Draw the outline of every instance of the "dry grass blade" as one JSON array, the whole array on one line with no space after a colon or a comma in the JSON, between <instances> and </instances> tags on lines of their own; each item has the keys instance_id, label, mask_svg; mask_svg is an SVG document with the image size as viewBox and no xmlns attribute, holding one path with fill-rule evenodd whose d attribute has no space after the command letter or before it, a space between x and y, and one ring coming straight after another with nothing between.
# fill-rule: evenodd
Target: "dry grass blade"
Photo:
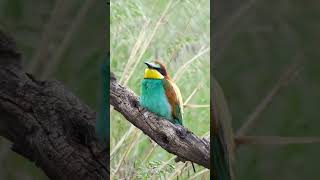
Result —
<instances>
[{"instance_id":1,"label":"dry grass blade","mask_svg":"<svg viewBox=\"0 0 320 180\"><path fill-rule=\"evenodd\" d=\"M183 104L184 104L184 106L188 103L195 94L201 87L201 81L200 84L199 82L197 86L185 101Z\"/></svg>"},{"instance_id":2,"label":"dry grass blade","mask_svg":"<svg viewBox=\"0 0 320 180\"><path fill-rule=\"evenodd\" d=\"M44 69L44 70L41 76L40 75L41 79L47 78L49 76L53 73L56 67L61 60L62 56L67 48L71 42L72 38L76 31L79 27L82 21L83 21L86 14L90 8L96 1L94 0L86 0L85 2L79 11L78 15L77 16L73 22L67 33L64 38L59 48L52 59L47 65Z\"/></svg>"},{"instance_id":3,"label":"dry grass blade","mask_svg":"<svg viewBox=\"0 0 320 180\"><path fill-rule=\"evenodd\" d=\"M119 84L123 84L124 79L127 78L128 75L127 74L132 66L135 60L134 58L138 52L139 49L144 38L145 38L146 32L147 29L150 22L149 20L147 21L146 21L141 30L138 36L137 40L132 49L128 60L125 67L121 78L119 82L121 83Z\"/></svg>"},{"instance_id":4,"label":"dry grass blade","mask_svg":"<svg viewBox=\"0 0 320 180\"><path fill-rule=\"evenodd\" d=\"M210 135L210 131L207 132L200 137L205 138ZM209 136L208 139L210 138Z\"/></svg>"},{"instance_id":5,"label":"dry grass blade","mask_svg":"<svg viewBox=\"0 0 320 180\"><path fill-rule=\"evenodd\" d=\"M127 149L120 159L119 163L118 164L117 166L116 164L116 168L113 174L113 176L117 174L118 173L120 168L122 164L127 158L129 154L133 148L137 143L141 134L142 134L142 131L136 131L133 136L136 138L135 140L131 141L129 148ZM111 178L112 180L112 177Z\"/></svg>"},{"instance_id":6,"label":"dry grass blade","mask_svg":"<svg viewBox=\"0 0 320 180\"><path fill-rule=\"evenodd\" d=\"M178 156L172 156L172 157L161 165L158 169L160 171L172 161ZM152 175L151 180L153 177Z\"/></svg>"},{"instance_id":7,"label":"dry grass blade","mask_svg":"<svg viewBox=\"0 0 320 180\"><path fill-rule=\"evenodd\" d=\"M129 81L135 70L143 55L146 50L150 44L156 33L162 23L162 22L171 6L173 1L169 1L169 2L166 7L161 16L157 22L154 29L153 30L151 34L146 40L145 42L144 42L139 55L135 61L135 63L133 67L129 73L129 74L125 79L123 83L123 85L126 85Z\"/></svg>"},{"instance_id":8,"label":"dry grass blade","mask_svg":"<svg viewBox=\"0 0 320 180\"><path fill-rule=\"evenodd\" d=\"M235 143L238 145L250 144L255 145L280 145L299 144L311 144L320 143L320 137L290 137L272 136L240 136L235 138Z\"/></svg>"},{"instance_id":9,"label":"dry grass blade","mask_svg":"<svg viewBox=\"0 0 320 180\"><path fill-rule=\"evenodd\" d=\"M151 143L152 147L147 154L143 160L142 163L145 163L149 158L154 151L158 146L156 143Z\"/></svg>"},{"instance_id":10,"label":"dry grass blade","mask_svg":"<svg viewBox=\"0 0 320 180\"><path fill-rule=\"evenodd\" d=\"M27 71L30 72L34 72L39 62L47 52L48 50L48 43L49 39L51 38L56 31L55 31L57 24L58 23L60 19L62 19L64 15L71 6L73 5L71 1L57 0L57 1L54 8L51 13L49 22L46 25L43 32L42 31L41 39L36 51L33 56L31 62L27 67Z\"/></svg>"},{"instance_id":11,"label":"dry grass blade","mask_svg":"<svg viewBox=\"0 0 320 180\"><path fill-rule=\"evenodd\" d=\"M167 178L170 179L168 180L173 179L171 180L176 179L176 177L180 174L181 174L183 168L187 167L187 163L181 163L181 165L179 165L171 175L171 176Z\"/></svg>"},{"instance_id":12,"label":"dry grass blade","mask_svg":"<svg viewBox=\"0 0 320 180\"><path fill-rule=\"evenodd\" d=\"M201 47L203 48L200 48L199 52L191 59L184 64L184 65L180 67L176 73L173 78L174 81L177 81L181 76L186 69L191 63L192 65L192 62L196 60L201 56L205 54L205 53L209 51L210 48L209 47L207 48Z\"/></svg>"},{"instance_id":13,"label":"dry grass blade","mask_svg":"<svg viewBox=\"0 0 320 180\"><path fill-rule=\"evenodd\" d=\"M191 25L191 21L193 17L196 17L194 16L198 13L199 9L197 9L197 10L193 12L192 16L189 17L191 18L189 18L185 28L183 32L180 34L179 33L179 37L180 37L186 34L188 30L191 26L189 25ZM177 48L172 52L170 56L169 60L170 64L171 62L177 55L177 54L182 47L179 47Z\"/></svg>"},{"instance_id":14,"label":"dry grass blade","mask_svg":"<svg viewBox=\"0 0 320 180\"><path fill-rule=\"evenodd\" d=\"M167 161L161 164L161 166L157 169L160 171L171 162L177 158L177 156L174 156L172 157ZM187 163L183 163L183 164L177 167L176 170L172 175L172 176L181 171L181 169L185 167L189 168L191 168L191 165L187 166L185 166L186 164ZM209 135L210 133L210 131L206 132L204 135L200 136L203 138Z\"/></svg>"},{"instance_id":15,"label":"dry grass blade","mask_svg":"<svg viewBox=\"0 0 320 180\"><path fill-rule=\"evenodd\" d=\"M208 108L211 106L208 104L203 105L199 104L185 104L184 107L187 108Z\"/></svg>"},{"instance_id":16,"label":"dry grass blade","mask_svg":"<svg viewBox=\"0 0 320 180\"><path fill-rule=\"evenodd\" d=\"M189 180L196 179L197 177L206 173L207 173L211 172L207 169L203 169L205 170L200 171L189 178Z\"/></svg>"},{"instance_id":17,"label":"dry grass blade","mask_svg":"<svg viewBox=\"0 0 320 180\"><path fill-rule=\"evenodd\" d=\"M171 175L168 179L173 179L177 177L179 173L181 174L183 169L190 169L192 168L192 164L189 162L184 162L181 166L177 167L175 171ZM209 169L205 169L208 171L209 171Z\"/></svg>"},{"instance_id":18,"label":"dry grass blade","mask_svg":"<svg viewBox=\"0 0 320 180\"><path fill-rule=\"evenodd\" d=\"M241 136L245 134L254 124L258 118L259 116L272 101L275 96L279 93L280 89L289 83L293 78L297 76L301 69L300 59L296 60L294 60L294 61L287 69L275 85L267 95L249 116L247 120L245 122L239 129L236 134L236 136Z\"/></svg>"},{"instance_id":19,"label":"dry grass blade","mask_svg":"<svg viewBox=\"0 0 320 180\"><path fill-rule=\"evenodd\" d=\"M119 151L118 150L123 144L126 138L130 136L129 135L134 131L132 130L136 130L135 126L133 125L131 125L129 129L121 138L112 150L110 154L110 160L112 160L114 156L115 152Z\"/></svg>"},{"instance_id":20,"label":"dry grass blade","mask_svg":"<svg viewBox=\"0 0 320 180\"><path fill-rule=\"evenodd\" d=\"M176 156L174 156L167 161L162 164L158 169L160 171L171 162L178 157ZM207 132L201 136L203 138L209 135L210 133L210 131ZM157 144L155 144L152 148L151 152L155 151L154 150L157 146ZM150 152L147 157L142 161L145 162L146 162L147 158L148 157L152 154ZM191 165L189 165L185 168L189 168L190 167L191 169ZM183 165L180 170L184 167Z\"/></svg>"},{"instance_id":21,"label":"dry grass blade","mask_svg":"<svg viewBox=\"0 0 320 180\"><path fill-rule=\"evenodd\" d=\"M151 143L152 147L148 152L144 159L142 160L141 164L145 164L146 162L147 161L154 151L158 146L156 143ZM137 174L135 171L130 179L136 179L137 175Z\"/></svg>"},{"instance_id":22,"label":"dry grass blade","mask_svg":"<svg viewBox=\"0 0 320 180\"><path fill-rule=\"evenodd\" d=\"M160 170L161 170L172 161L176 159L177 157L178 156L173 156L173 157L169 159L169 160L165 162L158 168L160 172ZM209 135L210 133L210 131L207 132L201 136L203 138ZM191 168L191 164L190 166L187 166Z\"/></svg>"},{"instance_id":23,"label":"dry grass blade","mask_svg":"<svg viewBox=\"0 0 320 180\"><path fill-rule=\"evenodd\" d=\"M160 166L158 169L159 169L159 172L161 170L172 161L176 159L177 157L178 156L174 156ZM210 131L207 132L203 135L200 137L204 138L210 134Z\"/></svg>"}]
</instances>

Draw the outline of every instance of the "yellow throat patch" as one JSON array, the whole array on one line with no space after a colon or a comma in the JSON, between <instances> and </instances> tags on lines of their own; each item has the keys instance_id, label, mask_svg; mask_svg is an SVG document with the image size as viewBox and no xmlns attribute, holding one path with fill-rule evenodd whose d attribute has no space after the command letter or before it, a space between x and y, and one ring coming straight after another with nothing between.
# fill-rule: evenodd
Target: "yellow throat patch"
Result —
<instances>
[{"instance_id":1,"label":"yellow throat patch","mask_svg":"<svg viewBox=\"0 0 320 180\"><path fill-rule=\"evenodd\" d=\"M161 73L154 69L152 69L146 68L145 71L144 78L151 79L163 79L164 77Z\"/></svg>"}]
</instances>

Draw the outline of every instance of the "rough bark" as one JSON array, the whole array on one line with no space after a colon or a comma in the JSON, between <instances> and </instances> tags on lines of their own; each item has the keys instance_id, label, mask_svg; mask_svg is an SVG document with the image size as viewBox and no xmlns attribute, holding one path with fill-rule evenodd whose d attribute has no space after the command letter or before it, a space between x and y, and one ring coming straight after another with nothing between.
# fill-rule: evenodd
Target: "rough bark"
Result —
<instances>
[{"instance_id":1,"label":"rough bark","mask_svg":"<svg viewBox=\"0 0 320 180\"><path fill-rule=\"evenodd\" d=\"M111 74L110 89L110 104L119 112L130 122L145 133L147 135L163 148L169 152L178 156L180 160L183 159L196 163L206 168L210 168L210 143L207 139L198 137L191 132L187 129L179 125L175 125L164 119L159 117L140 106L138 96L133 92L129 89L120 85L115 78L113 74Z\"/></svg>"},{"instance_id":2,"label":"rough bark","mask_svg":"<svg viewBox=\"0 0 320 180\"><path fill-rule=\"evenodd\" d=\"M29 74L23 71L21 64L21 56L17 51L14 42L6 35L0 31L0 135L8 139L13 143L12 150L32 161L45 172L50 179L75 179L79 180L88 179L105 179L109 178L109 157L107 153L99 143L95 135L95 131L94 127L96 116L95 112L83 103L60 83L56 81L38 81Z\"/></svg>"}]
</instances>

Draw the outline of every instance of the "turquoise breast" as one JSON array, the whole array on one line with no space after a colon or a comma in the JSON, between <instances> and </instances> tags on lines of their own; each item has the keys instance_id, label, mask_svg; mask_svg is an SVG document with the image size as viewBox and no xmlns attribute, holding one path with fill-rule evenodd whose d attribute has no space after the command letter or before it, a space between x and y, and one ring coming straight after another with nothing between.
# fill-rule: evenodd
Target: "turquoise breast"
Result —
<instances>
[{"instance_id":1,"label":"turquoise breast","mask_svg":"<svg viewBox=\"0 0 320 180\"><path fill-rule=\"evenodd\" d=\"M169 120L173 120L172 115L171 107L166 96L163 84L163 80L155 79L144 79L142 82L141 95L140 100L140 104L147 109L152 112L156 114Z\"/></svg>"}]
</instances>

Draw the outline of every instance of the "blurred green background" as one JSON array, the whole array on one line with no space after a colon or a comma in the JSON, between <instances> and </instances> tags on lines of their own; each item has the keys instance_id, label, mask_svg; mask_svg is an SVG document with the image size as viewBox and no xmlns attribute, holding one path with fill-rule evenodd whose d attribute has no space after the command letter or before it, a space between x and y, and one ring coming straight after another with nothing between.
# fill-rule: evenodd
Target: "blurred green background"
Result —
<instances>
[{"instance_id":1,"label":"blurred green background","mask_svg":"<svg viewBox=\"0 0 320 180\"><path fill-rule=\"evenodd\" d=\"M249 115L273 87L285 70L295 59L297 54L303 54L302 60L304 68L297 77L284 88L273 98L272 102L259 117L256 125L249 131L249 135L311 136L320 136L319 109L320 76L319 71L320 65L319 60L320 20L319 1L291 1L287 0L273 1L240 1L231 0L227 1L215 1L213 23L216 27L213 31L214 40L213 44L214 48L213 71L224 90L233 118L233 126L236 131L247 119ZM320 159L319 155L320 149L320 144L310 144L306 145L299 145L277 146L273 145L263 146L242 146L237 153L236 171L237 179L250 180L288 179L292 180L311 179L320 179L320 174L318 170Z\"/></svg>"},{"instance_id":2,"label":"blurred green background","mask_svg":"<svg viewBox=\"0 0 320 180\"><path fill-rule=\"evenodd\" d=\"M47 79L56 79L60 81L70 90L93 109L98 110L98 101L100 97L99 84L100 72L103 56L105 55L107 42L106 37L106 12L107 6L105 2L93 0L70 0L66 1L62 0L30 0L26 1L20 0L0 0L0 28L15 38L18 48L23 54L23 61L26 71L34 74L36 78ZM38 180L47 179L43 172L32 163L10 150L11 143L0 136L0 180Z\"/></svg>"},{"instance_id":3,"label":"blurred green background","mask_svg":"<svg viewBox=\"0 0 320 180\"><path fill-rule=\"evenodd\" d=\"M111 40L110 44L111 50L111 71L115 73L120 83L126 85L138 95L140 95L140 86L146 66L143 62L152 60L159 59L166 64L170 74L175 80L181 91L183 99L187 105L184 109L184 126L199 136L209 135L209 118L210 86L209 82L210 62L210 1L204 0L197 1L177 0L144 0L139 1L113 0L111 3ZM173 155L167 152L160 147L152 144L148 137L135 128L116 111L111 110L111 174L114 179L175 179L178 174L180 179L187 179L193 177L196 179L209 179L209 171L201 167L196 165L198 175L193 172L191 164L175 163ZM190 101L186 101L190 96Z\"/></svg>"}]
</instances>

